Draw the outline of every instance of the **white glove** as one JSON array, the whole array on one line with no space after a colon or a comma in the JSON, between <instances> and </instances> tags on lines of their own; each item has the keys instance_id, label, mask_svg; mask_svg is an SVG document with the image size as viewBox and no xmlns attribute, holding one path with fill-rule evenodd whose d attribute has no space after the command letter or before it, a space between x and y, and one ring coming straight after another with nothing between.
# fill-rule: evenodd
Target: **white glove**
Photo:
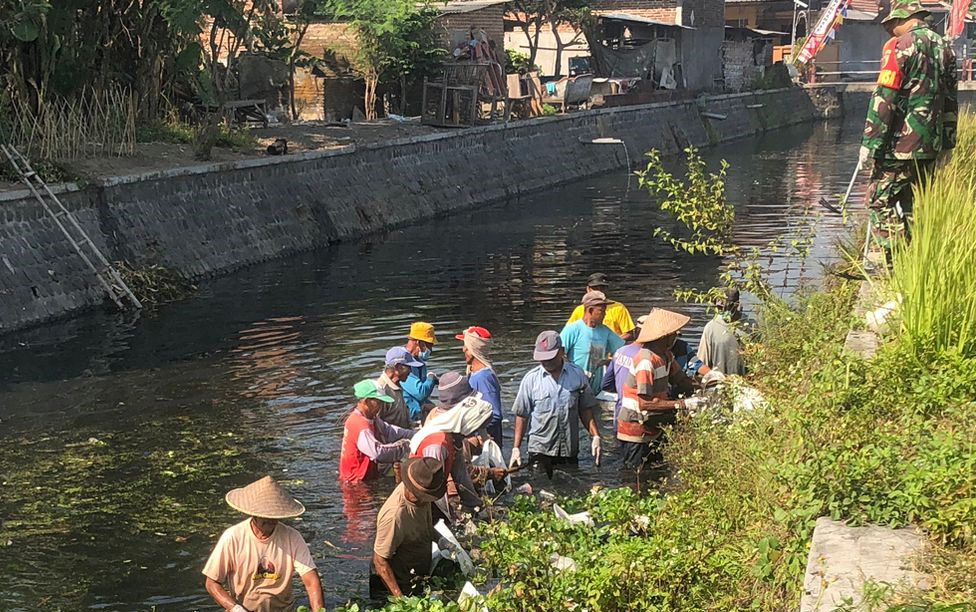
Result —
<instances>
[{"instance_id":1,"label":"white glove","mask_svg":"<svg viewBox=\"0 0 976 612\"><path fill-rule=\"evenodd\" d=\"M602 442L600 437L601 436L597 435L592 437L591 444L591 452L596 466L600 465L601 456L602 448L601 446Z\"/></svg>"},{"instance_id":2,"label":"white glove","mask_svg":"<svg viewBox=\"0 0 976 612\"><path fill-rule=\"evenodd\" d=\"M873 151L862 145L859 150L858 159L858 167L862 169L866 169L868 163L873 157Z\"/></svg>"},{"instance_id":3,"label":"white glove","mask_svg":"<svg viewBox=\"0 0 976 612\"><path fill-rule=\"evenodd\" d=\"M249 612L243 606L239 604L235 604L235 606L229 611L232 612Z\"/></svg>"},{"instance_id":4,"label":"white glove","mask_svg":"<svg viewBox=\"0 0 976 612\"><path fill-rule=\"evenodd\" d=\"M708 405L710 399L703 397L693 396L683 400L685 409L687 409L690 413L694 414L700 411Z\"/></svg>"},{"instance_id":5,"label":"white glove","mask_svg":"<svg viewBox=\"0 0 976 612\"><path fill-rule=\"evenodd\" d=\"M522 466L521 465L521 457L520 448L516 446L517 447L513 447L512 452L510 457L509 466L510 469Z\"/></svg>"}]
</instances>

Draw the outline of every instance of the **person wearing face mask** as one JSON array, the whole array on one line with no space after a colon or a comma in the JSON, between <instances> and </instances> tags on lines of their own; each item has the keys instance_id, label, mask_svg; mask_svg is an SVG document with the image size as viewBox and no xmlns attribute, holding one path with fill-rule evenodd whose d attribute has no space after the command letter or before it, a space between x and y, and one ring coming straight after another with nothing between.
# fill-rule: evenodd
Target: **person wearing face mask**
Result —
<instances>
[{"instance_id":1,"label":"person wearing face mask","mask_svg":"<svg viewBox=\"0 0 976 612\"><path fill-rule=\"evenodd\" d=\"M493 369L490 357L493 339L491 333L486 328L479 326L471 326L454 337L463 342L462 349L467 366L468 382L473 390L480 393L483 399L492 405L492 416L487 425L487 432L500 448L503 448L501 391L499 379Z\"/></svg>"},{"instance_id":2,"label":"person wearing face mask","mask_svg":"<svg viewBox=\"0 0 976 612\"><path fill-rule=\"evenodd\" d=\"M669 385L675 388L682 394L689 397L693 391L693 383L680 369L671 351L679 331L691 320L686 315L655 307L645 318L636 342L642 347L634 358L627 380L623 387L623 397L617 423L617 438L620 443L624 467L639 468L654 455L659 455L663 425L674 424L678 409L696 409L703 400L696 397L674 400L668 400Z\"/></svg>"},{"instance_id":3,"label":"person wearing face mask","mask_svg":"<svg viewBox=\"0 0 976 612\"><path fill-rule=\"evenodd\" d=\"M384 372L376 381L376 385L382 395L392 397L394 401L391 405L384 403L379 413L378 417L386 423L402 428L410 428L412 423L401 383L407 380L411 373L412 368L424 365L412 355L408 350L401 346L391 348L387 353Z\"/></svg>"},{"instance_id":4,"label":"person wearing face mask","mask_svg":"<svg viewBox=\"0 0 976 612\"><path fill-rule=\"evenodd\" d=\"M701 360L702 364L698 371L699 375L704 376L714 369L725 375L745 375L745 369L741 357L741 352L736 331L732 324L740 320L742 314L739 289L727 289L724 301L719 305L721 310L704 328L698 350L697 357Z\"/></svg>"},{"instance_id":5,"label":"person wearing face mask","mask_svg":"<svg viewBox=\"0 0 976 612\"><path fill-rule=\"evenodd\" d=\"M438 376L428 371L427 362L432 352L432 348L436 344L435 329L432 324L425 322L416 322L411 325L404 348L422 364L412 368L409 377L401 382L404 398L408 408L411 421L420 421L424 414L425 404L430 410L429 400L438 382Z\"/></svg>"}]
</instances>

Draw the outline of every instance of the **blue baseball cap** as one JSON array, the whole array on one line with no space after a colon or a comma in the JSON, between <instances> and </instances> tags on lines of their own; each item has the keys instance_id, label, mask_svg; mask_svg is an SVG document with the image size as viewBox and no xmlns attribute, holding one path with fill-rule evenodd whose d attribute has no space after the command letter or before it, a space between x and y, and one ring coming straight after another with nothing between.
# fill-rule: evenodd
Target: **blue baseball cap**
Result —
<instances>
[{"instance_id":1,"label":"blue baseball cap","mask_svg":"<svg viewBox=\"0 0 976 612\"><path fill-rule=\"evenodd\" d=\"M407 349L402 346L390 348L386 354L386 366L390 367L398 365L405 365L411 367L419 367L423 365L423 363L416 359Z\"/></svg>"}]
</instances>

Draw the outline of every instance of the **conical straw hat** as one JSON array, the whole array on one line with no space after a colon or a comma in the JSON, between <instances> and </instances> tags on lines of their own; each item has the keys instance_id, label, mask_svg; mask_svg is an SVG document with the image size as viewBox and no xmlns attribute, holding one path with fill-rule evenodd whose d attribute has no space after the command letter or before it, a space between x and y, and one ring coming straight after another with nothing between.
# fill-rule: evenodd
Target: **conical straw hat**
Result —
<instances>
[{"instance_id":1,"label":"conical straw hat","mask_svg":"<svg viewBox=\"0 0 976 612\"><path fill-rule=\"evenodd\" d=\"M244 487L231 490L225 495L225 500L232 508L250 516L269 519L283 519L299 516L305 512L305 507L269 476L266 476Z\"/></svg>"},{"instance_id":2,"label":"conical straw hat","mask_svg":"<svg viewBox=\"0 0 976 612\"><path fill-rule=\"evenodd\" d=\"M659 308L655 308L648 314L641 327L637 340L638 343L650 342L662 338L678 331L686 325L690 321L690 317L679 313Z\"/></svg>"}]
</instances>

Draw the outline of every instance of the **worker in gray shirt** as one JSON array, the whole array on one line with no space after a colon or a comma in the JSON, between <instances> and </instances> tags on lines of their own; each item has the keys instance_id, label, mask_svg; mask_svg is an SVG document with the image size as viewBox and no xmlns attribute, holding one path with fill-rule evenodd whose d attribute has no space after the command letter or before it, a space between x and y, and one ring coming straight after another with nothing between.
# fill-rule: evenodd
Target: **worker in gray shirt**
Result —
<instances>
[{"instance_id":1,"label":"worker in gray shirt","mask_svg":"<svg viewBox=\"0 0 976 612\"><path fill-rule=\"evenodd\" d=\"M736 331L732 325L741 319L741 311L739 290L733 288L728 290L724 300L720 305L721 311L710 321L706 325L703 331L697 354L703 365L698 369L698 374L704 376L714 369L726 375L745 375L745 368L741 358L741 352Z\"/></svg>"},{"instance_id":2,"label":"worker in gray shirt","mask_svg":"<svg viewBox=\"0 0 976 612\"><path fill-rule=\"evenodd\" d=\"M594 413L598 406L585 373L580 367L567 360L559 334L554 331L544 331L537 337L533 358L540 363L523 377L513 408L515 415L515 427L513 449L509 465L514 468L522 464L520 444L528 429L528 459L530 464L539 464L551 475L553 465L577 463L579 448L579 426L581 422L591 436L591 451L596 465L600 465L601 441Z\"/></svg>"}]
</instances>

